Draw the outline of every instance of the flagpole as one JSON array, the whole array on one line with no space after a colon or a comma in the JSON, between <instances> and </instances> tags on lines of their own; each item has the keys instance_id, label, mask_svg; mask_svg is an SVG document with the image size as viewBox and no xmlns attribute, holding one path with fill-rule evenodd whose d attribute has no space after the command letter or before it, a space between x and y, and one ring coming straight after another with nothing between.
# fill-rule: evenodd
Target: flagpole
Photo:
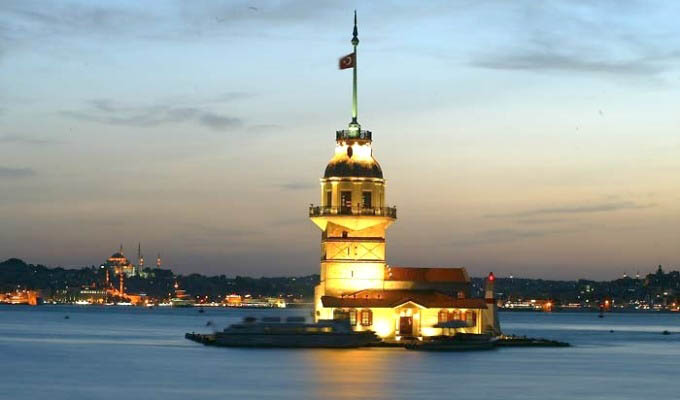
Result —
<instances>
[{"instance_id":1,"label":"flagpole","mask_svg":"<svg viewBox=\"0 0 680 400\"><path fill-rule=\"evenodd\" d=\"M357 20L356 9L354 12L354 22L353 37L351 43L353 44L354 54L353 77L353 99L352 110L352 121L350 124L350 128L360 129L358 122L358 112L357 89L357 47L359 43L358 35Z\"/></svg>"}]
</instances>

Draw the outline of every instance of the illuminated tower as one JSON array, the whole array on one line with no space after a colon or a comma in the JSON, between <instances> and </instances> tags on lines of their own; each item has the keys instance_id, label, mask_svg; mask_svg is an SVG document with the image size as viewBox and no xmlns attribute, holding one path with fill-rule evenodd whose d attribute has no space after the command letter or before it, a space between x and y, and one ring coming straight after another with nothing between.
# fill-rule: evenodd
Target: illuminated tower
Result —
<instances>
[{"instance_id":1,"label":"illuminated tower","mask_svg":"<svg viewBox=\"0 0 680 400\"><path fill-rule=\"evenodd\" d=\"M159 252L158 254L156 264L157 268L160 269L162 264L161 263L161 256Z\"/></svg>"},{"instance_id":2,"label":"illuminated tower","mask_svg":"<svg viewBox=\"0 0 680 400\"><path fill-rule=\"evenodd\" d=\"M362 129L358 121L357 90L357 47L359 43L355 12L352 43L354 52L340 60L340 69L351 66L353 70L352 118L347 130L337 131L334 155L328 164L321 182L321 206L310 206L309 217L321 230L321 262L320 283L315 289L315 319L325 319L333 317L329 309L324 309L321 300L321 296L340 296L366 289L383 289L385 273L385 235L387 227L396 220L396 208L386 207L385 192L385 182L381 168L372 153L372 132Z\"/></svg>"}]
</instances>

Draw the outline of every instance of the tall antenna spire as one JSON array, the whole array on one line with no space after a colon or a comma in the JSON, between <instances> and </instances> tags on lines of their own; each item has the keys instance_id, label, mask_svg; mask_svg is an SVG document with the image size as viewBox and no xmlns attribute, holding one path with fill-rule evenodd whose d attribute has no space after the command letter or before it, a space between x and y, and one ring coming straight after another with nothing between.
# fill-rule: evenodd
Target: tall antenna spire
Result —
<instances>
[{"instance_id":1,"label":"tall antenna spire","mask_svg":"<svg viewBox=\"0 0 680 400\"><path fill-rule=\"evenodd\" d=\"M354 14L354 20L353 37L351 41L353 48L354 57L353 70L353 86L352 121L349 125L350 130L360 130L360 126L358 122L358 110L357 87L357 47L359 43L358 35L357 18L357 14L355 9Z\"/></svg>"}]
</instances>

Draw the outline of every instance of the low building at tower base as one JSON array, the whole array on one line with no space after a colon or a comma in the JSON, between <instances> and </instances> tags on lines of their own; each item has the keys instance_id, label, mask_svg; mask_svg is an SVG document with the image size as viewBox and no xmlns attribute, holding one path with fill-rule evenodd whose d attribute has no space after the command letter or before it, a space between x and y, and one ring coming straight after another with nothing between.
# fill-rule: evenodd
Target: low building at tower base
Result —
<instances>
[{"instance_id":1,"label":"low building at tower base","mask_svg":"<svg viewBox=\"0 0 680 400\"><path fill-rule=\"evenodd\" d=\"M435 336L453 333L450 326L455 326L454 333L489 334L500 335L492 286L493 278L491 273L487 279L487 298L470 298L470 280L464 268L412 268L387 266L385 270L385 277L380 288L366 289L337 296L320 295L323 290L322 284L316 287L317 297L321 303L317 305L316 319L348 319L355 330L373 330L381 337L394 339Z\"/></svg>"}]
</instances>

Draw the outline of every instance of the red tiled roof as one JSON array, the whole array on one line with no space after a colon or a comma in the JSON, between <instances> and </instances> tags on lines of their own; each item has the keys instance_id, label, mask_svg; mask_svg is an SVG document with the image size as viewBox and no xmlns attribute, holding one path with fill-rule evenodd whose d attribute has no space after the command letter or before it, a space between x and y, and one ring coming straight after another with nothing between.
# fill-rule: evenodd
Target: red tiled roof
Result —
<instances>
[{"instance_id":1,"label":"red tiled roof","mask_svg":"<svg viewBox=\"0 0 680 400\"><path fill-rule=\"evenodd\" d=\"M460 299L432 290L373 290L369 289L342 297L322 296L321 300L324 307L330 307L334 308L343 307L393 308L401 305L410 301L426 308L463 308L486 309L487 307L484 298L472 298Z\"/></svg>"},{"instance_id":2,"label":"red tiled roof","mask_svg":"<svg viewBox=\"0 0 680 400\"><path fill-rule=\"evenodd\" d=\"M389 266L385 268L385 280L400 281L442 282L452 282L467 283L470 281L465 268L425 268L399 267Z\"/></svg>"}]
</instances>

